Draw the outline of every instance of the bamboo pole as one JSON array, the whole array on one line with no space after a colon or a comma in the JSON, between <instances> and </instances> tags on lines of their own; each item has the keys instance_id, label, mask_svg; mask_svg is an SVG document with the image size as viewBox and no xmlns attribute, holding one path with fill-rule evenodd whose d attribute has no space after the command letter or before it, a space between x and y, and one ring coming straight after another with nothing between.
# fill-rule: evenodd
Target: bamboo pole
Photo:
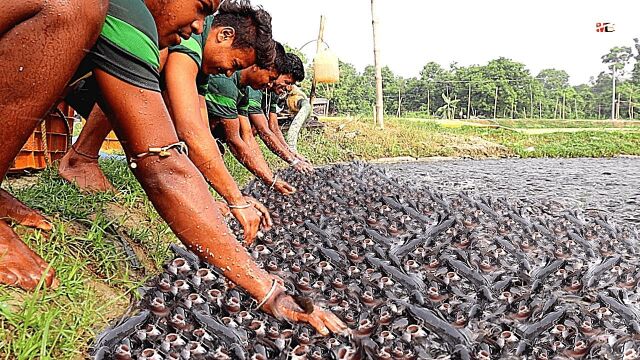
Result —
<instances>
[{"instance_id":1,"label":"bamboo pole","mask_svg":"<svg viewBox=\"0 0 640 360\"><path fill-rule=\"evenodd\" d=\"M323 41L324 32L325 24L325 17L321 14L320 21L320 26L317 40L316 55L317 55L321 48ZM317 85L316 76L315 78L315 73L314 71L314 76L312 80L312 84L310 92L310 103L313 110L313 104L316 97Z\"/></svg>"},{"instance_id":2,"label":"bamboo pole","mask_svg":"<svg viewBox=\"0 0 640 360\"><path fill-rule=\"evenodd\" d=\"M380 53L377 40L378 40L377 29L379 21L377 13L376 0L371 0L372 27L373 31L374 62L375 69L376 91L376 114L377 124L379 128L384 129L384 109L383 96L382 81L380 57Z\"/></svg>"}]
</instances>

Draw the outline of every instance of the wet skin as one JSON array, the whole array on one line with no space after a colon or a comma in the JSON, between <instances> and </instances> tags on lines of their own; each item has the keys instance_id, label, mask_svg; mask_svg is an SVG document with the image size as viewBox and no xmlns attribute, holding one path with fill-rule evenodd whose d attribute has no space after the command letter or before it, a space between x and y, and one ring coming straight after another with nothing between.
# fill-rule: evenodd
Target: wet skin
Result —
<instances>
[{"instance_id":1,"label":"wet skin","mask_svg":"<svg viewBox=\"0 0 640 360\"><path fill-rule=\"evenodd\" d=\"M162 72L165 82L166 90L163 95L171 114L179 138L187 143L190 158L213 188L221 195L228 204L237 205L251 204L254 206L243 209L231 209L231 213L240 223L244 230L244 238L248 245L254 241L260 227L267 231L273 224L265 206L255 199L243 195L225 165L221 154L215 140L208 129L208 121L204 97L198 95L196 87L197 64L187 55L177 52L171 52L168 57ZM78 151L70 150L60 162L59 175L71 182L75 182L84 191L107 191L113 189L99 167L96 159L92 161L89 157L97 157L103 140L111 130L108 120L101 112L93 111L74 146ZM240 68L248 67L255 62L255 52L251 49L236 49L230 48L236 32L231 28L225 27L217 27L212 29L205 45L204 68L214 74L223 72L229 75ZM82 156L78 152L89 156Z\"/></svg>"},{"instance_id":2,"label":"wet skin","mask_svg":"<svg viewBox=\"0 0 640 360\"><path fill-rule=\"evenodd\" d=\"M132 170L157 210L181 241L204 260L221 269L229 279L246 290L254 298L263 299L271 287L273 277L257 266L246 251L230 233L215 202L209 193L207 185L197 168L189 160L187 156L171 150L172 155L164 158L150 156L137 161L137 168ZM99 70L95 70L95 76L103 95L101 106L110 120L128 156L144 152L156 144L170 144L178 141L178 137L159 93L138 89ZM277 297L271 297L263 309L273 314L292 321L307 321L320 332L326 334L328 330L342 332L347 328L334 315L319 308L311 314L305 314L292 298L284 294Z\"/></svg>"},{"instance_id":3,"label":"wet skin","mask_svg":"<svg viewBox=\"0 0 640 360\"><path fill-rule=\"evenodd\" d=\"M222 217L219 206L210 194L205 180L188 157L170 149L171 156L166 157L150 156L137 160L137 166L133 171L155 208L182 242L204 260L221 269L230 280L242 287L255 299L263 299L271 288L273 277L258 267L246 251L231 234ZM129 157L148 151L149 147L163 146L178 142L178 137L161 94L135 87L96 68L94 75L101 94L99 104L109 120ZM289 296L283 294L269 299L263 309L277 316L293 321L307 321L324 334L327 329L341 333L347 329L334 315L319 308L306 315Z\"/></svg>"},{"instance_id":4,"label":"wet skin","mask_svg":"<svg viewBox=\"0 0 640 360\"><path fill-rule=\"evenodd\" d=\"M99 34L106 14L107 0L71 0L59 1L27 0L6 3L0 16L0 71L3 75L0 79L0 139L0 182L4 177L10 164L35 128L60 97L83 57L87 48L91 48ZM0 283L15 285L25 289L31 289L37 286L48 265L36 254L28 248L4 221L0 221ZM46 228L41 215L34 213L7 193L3 192L0 201L0 213L31 226ZM45 285L54 285L54 270L46 272ZM34 89L39 92L34 97Z\"/></svg>"},{"instance_id":5,"label":"wet skin","mask_svg":"<svg viewBox=\"0 0 640 360\"><path fill-rule=\"evenodd\" d=\"M291 151L286 144L283 144L278 137L270 128L267 120L264 114L249 114L249 118L252 129L253 129L252 134L257 133L271 151L287 163L291 163L297 158L296 154ZM300 161L296 165L292 166L297 170L304 173L309 173L313 171L312 165L307 163L304 161Z\"/></svg>"},{"instance_id":6,"label":"wet skin","mask_svg":"<svg viewBox=\"0 0 640 360\"><path fill-rule=\"evenodd\" d=\"M282 180L276 179L263 156L262 152L253 134L250 123L248 118L240 115L237 119L210 119L212 130L219 126L224 133L225 140L234 157L259 179L269 186L273 186L274 189L284 195L291 195L297 190L289 184ZM277 73L271 70L261 69L255 66L245 69L240 72L240 87L250 86L256 90L263 89L267 86L269 82L277 78Z\"/></svg>"},{"instance_id":7,"label":"wet skin","mask_svg":"<svg viewBox=\"0 0 640 360\"><path fill-rule=\"evenodd\" d=\"M257 133L271 151L289 164L296 159L301 161L293 167L297 170L304 173L309 173L313 171L313 167L306 159L302 158L295 152L291 150L288 146L277 121L277 115L273 113L275 122L271 123L263 113L258 114L250 114L249 118L254 134ZM269 88L273 90L277 93L282 93L282 90L295 82L290 74L281 74L270 84Z\"/></svg>"},{"instance_id":8,"label":"wet skin","mask_svg":"<svg viewBox=\"0 0 640 360\"><path fill-rule=\"evenodd\" d=\"M272 83L270 88L278 95L282 95L286 91L290 90L290 86L295 83L295 81L291 74L282 74ZM268 126L272 133L276 135L276 136L283 146L288 147L286 140L283 135L278 122L277 114L273 113L268 113ZM306 163L308 166L312 167L312 165L304 156L292 150L291 151L295 156L295 157L301 161Z\"/></svg>"}]
</instances>

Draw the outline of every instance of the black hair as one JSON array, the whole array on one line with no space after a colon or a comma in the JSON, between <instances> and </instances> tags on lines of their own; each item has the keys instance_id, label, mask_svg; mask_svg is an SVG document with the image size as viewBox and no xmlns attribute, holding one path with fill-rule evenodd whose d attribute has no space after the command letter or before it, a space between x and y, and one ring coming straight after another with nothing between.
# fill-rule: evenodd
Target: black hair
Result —
<instances>
[{"instance_id":1,"label":"black hair","mask_svg":"<svg viewBox=\"0 0 640 360\"><path fill-rule=\"evenodd\" d=\"M302 82L305 78L305 73L304 66L301 59L296 55L292 53L287 53L285 57L286 61L286 67L289 69L285 73L291 74L295 82Z\"/></svg>"},{"instance_id":2,"label":"black hair","mask_svg":"<svg viewBox=\"0 0 640 360\"><path fill-rule=\"evenodd\" d=\"M213 20L213 27L232 27L235 31L235 37L232 46L235 48L254 48L256 55L256 63L259 67L267 69L273 66L275 55L275 45L272 39L272 34L271 17L269 13L260 7L254 8L248 0L226 0L220 6Z\"/></svg>"},{"instance_id":3,"label":"black hair","mask_svg":"<svg viewBox=\"0 0 640 360\"><path fill-rule=\"evenodd\" d=\"M284 46L280 43L276 41L275 42L275 53L276 53L274 61L274 66L276 70L279 74L285 74L289 71L288 70L286 59L286 52Z\"/></svg>"}]
</instances>

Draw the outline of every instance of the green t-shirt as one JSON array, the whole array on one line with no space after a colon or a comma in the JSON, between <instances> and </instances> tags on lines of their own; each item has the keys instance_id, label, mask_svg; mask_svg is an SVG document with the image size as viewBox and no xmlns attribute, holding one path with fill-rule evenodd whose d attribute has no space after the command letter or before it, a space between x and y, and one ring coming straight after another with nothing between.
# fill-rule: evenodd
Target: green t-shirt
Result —
<instances>
[{"instance_id":1,"label":"green t-shirt","mask_svg":"<svg viewBox=\"0 0 640 360\"><path fill-rule=\"evenodd\" d=\"M246 107L247 99L245 95L245 89L240 90L240 72L236 71L230 78L223 74L215 75L210 75L208 83L207 90L205 95L208 113L210 118L235 119L242 113L238 110Z\"/></svg>"},{"instance_id":2,"label":"green t-shirt","mask_svg":"<svg viewBox=\"0 0 640 360\"><path fill-rule=\"evenodd\" d=\"M99 90L93 76L86 77L93 69L98 68L113 76L134 86L154 91L160 91L159 81L160 77L159 72L160 59L157 28L153 17L142 0L110 0L107 15L99 37L87 56L83 59L70 83L78 82L77 86L69 93L65 99L76 111L86 118L91 111L96 101Z\"/></svg>"},{"instance_id":3,"label":"green t-shirt","mask_svg":"<svg viewBox=\"0 0 640 360\"><path fill-rule=\"evenodd\" d=\"M277 113L277 103L279 99L278 95L274 92L271 90L267 90L262 92L262 99L261 104L265 114L272 113Z\"/></svg>"},{"instance_id":4,"label":"green t-shirt","mask_svg":"<svg viewBox=\"0 0 640 360\"><path fill-rule=\"evenodd\" d=\"M205 74L202 70L204 48L211 29L214 17L213 15L212 15L205 18L203 32L198 35L192 35L190 39L184 40L178 45L169 47L169 51L182 53L187 55L196 62L199 70L196 79L196 83L199 95L205 95L206 93L209 75Z\"/></svg>"},{"instance_id":5,"label":"green t-shirt","mask_svg":"<svg viewBox=\"0 0 640 360\"><path fill-rule=\"evenodd\" d=\"M248 107L247 112L249 115L260 114L264 114L262 107L262 102L263 92L252 88L249 86L247 87Z\"/></svg>"}]
</instances>

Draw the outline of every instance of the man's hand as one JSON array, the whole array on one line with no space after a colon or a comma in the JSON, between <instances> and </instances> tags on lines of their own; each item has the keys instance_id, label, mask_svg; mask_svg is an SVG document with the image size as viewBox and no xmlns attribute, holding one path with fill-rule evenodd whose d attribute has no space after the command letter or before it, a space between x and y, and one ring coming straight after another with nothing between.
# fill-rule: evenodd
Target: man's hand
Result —
<instances>
[{"instance_id":1,"label":"man's hand","mask_svg":"<svg viewBox=\"0 0 640 360\"><path fill-rule=\"evenodd\" d=\"M278 319L284 319L296 323L307 323L314 327L320 334L326 336L331 332L344 335L348 334L349 330L345 323L340 320L335 314L320 307L313 305L310 299L307 299L303 309L293 298L285 293L282 287L276 293L272 295L262 307L263 310L271 314Z\"/></svg>"},{"instance_id":2,"label":"man's hand","mask_svg":"<svg viewBox=\"0 0 640 360\"><path fill-rule=\"evenodd\" d=\"M244 200L252 206L245 208L231 208L230 210L234 217L238 220L244 231L244 239L247 245L251 245L255 239L258 231L261 227L265 230L269 230L273 223L266 207L255 199L249 196L245 196Z\"/></svg>"},{"instance_id":3,"label":"man's hand","mask_svg":"<svg viewBox=\"0 0 640 360\"><path fill-rule=\"evenodd\" d=\"M261 229L265 231L270 230L273 225L273 222L270 215L268 209L261 202L254 198L250 196L244 196L246 201L254 206L255 210L260 214L261 218Z\"/></svg>"},{"instance_id":4,"label":"man's hand","mask_svg":"<svg viewBox=\"0 0 640 360\"><path fill-rule=\"evenodd\" d=\"M296 192L296 188L286 182L282 180L277 180L274 185L274 189L284 195L291 195Z\"/></svg>"},{"instance_id":5,"label":"man's hand","mask_svg":"<svg viewBox=\"0 0 640 360\"><path fill-rule=\"evenodd\" d=\"M305 174L309 174L313 172L314 170L313 166L309 163L301 160L293 166L294 169Z\"/></svg>"}]
</instances>

